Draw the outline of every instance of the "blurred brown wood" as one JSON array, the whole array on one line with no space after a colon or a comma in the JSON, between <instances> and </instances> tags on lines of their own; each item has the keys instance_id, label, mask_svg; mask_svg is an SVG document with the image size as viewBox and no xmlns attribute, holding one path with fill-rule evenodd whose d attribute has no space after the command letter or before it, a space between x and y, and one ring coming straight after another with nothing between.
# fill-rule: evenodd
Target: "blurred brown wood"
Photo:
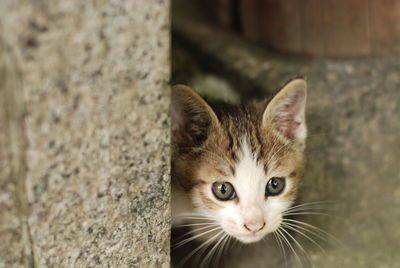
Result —
<instances>
[{"instance_id":1,"label":"blurred brown wood","mask_svg":"<svg viewBox=\"0 0 400 268\"><path fill-rule=\"evenodd\" d=\"M234 30L234 19L235 13L234 8L234 4L233 0L197 0L196 5L204 7L203 8L212 19L214 21L219 25L227 29ZM186 1L192 1L188 0Z\"/></svg>"},{"instance_id":2,"label":"blurred brown wood","mask_svg":"<svg viewBox=\"0 0 400 268\"><path fill-rule=\"evenodd\" d=\"M233 29L234 25L234 12L233 1L229 0L217 0L215 1L218 5L218 9L222 12L219 12L217 18L221 25L227 28Z\"/></svg>"},{"instance_id":3,"label":"blurred brown wood","mask_svg":"<svg viewBox=\"0 0 400 268\"><path fill-rule=\"evenodd\" d=\"M350 56L400 54L400 0L265 0L239 0L238 10L243 35L249 40L258 42L263 45L285 52L315 56ZM234 22L235 0L217 0L213 2L217 10L219 23L227 27L233 28Z\"/></svg>"},{"instance_id":4,"label":"blurred brown wood","mask_svg":"<svg viewBox=\"0 0 400 268\"><path fill-rule=\"evenodd\" d=\"M260 16L262 15L262 0L247 0L243 1L240 1L239 6L239 12L241 20L243 34L248 40L255 41L259 41L261 34L261 20Z\"/></svg>"},{"instance_id":5,"label":"blurred brown wood","mask_svg":"<svg viewBox=\"0 0 400 268\"><path fill-rule=\"evenodd\" d=\"M314 32L313 34L322 38L324 45L324 49L322 55L342 56L361 55L367 55L371 53L369 27L368 1L362 0L326 0L321 1L322 15L322 20L315 23L321 23L323 28L320 32ZM313 47L311 46L304 51L309 54L313 54Z\"/></svg>"},{"instance_id":6,"label":"blurred brown wood","mask_svg":"<svg viewBox=\"0 0 400 268\"><path fill-rule=\"evenodd\" d=\"M261 39L261 43L286 52L292 52L303 45L301 41L302 35L301 28L302 30L301 13L299 12L301 0L291 0L287 1L277 0L264 0L263 3L261 19L260 23L262 28Z\"/></svg>"},{"instance_id":7,"label":"blurred brown wood","mask_svg":"<svg viewBox=\"0 0 400 268\"><path fill-rule=\"evenodd\" d=\"M396 0L288 0L263 0L264 6L261 22L264 29L261 39L262 43L281 51L316 56L349 56L395 54L400 52L400 1Z\"/></svg>"},{"instance_id":8,"label":"blurred brown wood","mask_svg":"<svg viewBox=\"0 0 400 268\"><path fill-rule=\"evenodd\" d=\"M395 53L400 54L400 0L369 0L370 5L369 10L370 10L371 30L371 46L373 51L377 54L390 54Z\"/></svg>"},{"instance_id":9,"label":"blurred brown wood","mask_svg":"<svg viewBox=\"0 0 400 268\"><path fill-rule=\"evenodd\" d=\"M319 33L325 31L323 23L319 23L323 20L323 14L322 9L323 3L319 0L309 0L307 1L303 1L302 6L302 24L303 22L302 33L303 38L302 41L302 50L305 54L316 55L323 55L324 51L324 39L320 36L314 33Z\"/></svg>"}]
</instances>

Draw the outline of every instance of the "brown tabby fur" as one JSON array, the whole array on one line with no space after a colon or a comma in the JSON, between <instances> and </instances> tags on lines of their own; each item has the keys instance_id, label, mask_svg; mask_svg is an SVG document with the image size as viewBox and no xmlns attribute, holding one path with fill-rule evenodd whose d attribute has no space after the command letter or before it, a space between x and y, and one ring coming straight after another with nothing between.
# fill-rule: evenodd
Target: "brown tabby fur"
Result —
<instances>
[{"instance_id":1,"label":"brown tabby fur","mask_svg":"<svg viewBox=\"0 0 400 268\"><path fill-rule=\"evenodd\" d=\"M210 209L217 208L221 205L206 196L202 188L214 182L210 178L228 177L235 174L235 167L243 138L246 137L252 153L263 166L266 171L270 168L268 164L271 159L275 164L274 169L286 169L295 183L291 191L286 193L287 198L293 200L296 193L298 182L303 172L304 165L303 154L303 145L284 138L273 126L263 124L263 114L271 99L259 103L225 110L212 109L201 97L185 86L177 85L172 89L175 96L180 95L181 101L191 101L188 97L182 98L184 93L199 101L187 105L197 124L190 124L190 131L200 138L194 140L190 140L183 146L174 142L173 150L172 175L174 182L181 186L187 194L197 192L194 207L205 206Z\"/></svg>"}]
</instances>

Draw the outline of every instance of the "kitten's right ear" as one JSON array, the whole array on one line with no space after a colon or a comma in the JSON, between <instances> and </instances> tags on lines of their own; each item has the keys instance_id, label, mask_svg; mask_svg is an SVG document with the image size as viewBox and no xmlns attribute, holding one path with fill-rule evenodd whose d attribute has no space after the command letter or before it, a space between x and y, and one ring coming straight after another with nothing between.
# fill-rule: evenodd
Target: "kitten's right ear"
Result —
<instances>
[{"instance_id":1,"label":"kitten's right ear","mask_svg":"<svg viewBox=\"0 0 400 268\"><path fill-rule=\"evenodd\" d=\"M172 124L172 138L173 142L180 147L191 147L200 145L207 139L209 132L212 127L217 127L219 124L218 118L210 106L196 93L190 87L183 85L176 85L172 87L171 109L170 113Z\"/></svg>"},{"instance_id":2,"label":"kitten's right ear","mask_svg":"<svg viewBox=\"0 0 400 268\"><path fill-rule=\"evenodd\" d=\"M297 78L287 83L272 99L268 104L263 115L263 125L266 126L271 125L286 138L294 142L304 145L307 134L305 116L305 112L307 89L307 84L305 80L300 78Z\"/></svg>"}]
</instances>

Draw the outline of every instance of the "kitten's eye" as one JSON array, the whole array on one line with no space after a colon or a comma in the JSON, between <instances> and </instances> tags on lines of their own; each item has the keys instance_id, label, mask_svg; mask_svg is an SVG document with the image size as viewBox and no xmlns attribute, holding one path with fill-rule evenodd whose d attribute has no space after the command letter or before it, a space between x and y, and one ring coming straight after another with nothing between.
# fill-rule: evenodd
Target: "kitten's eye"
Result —
<instances>
[{"instance_id":1,"label":"kitten's eye","mask_svg":"<svg viewBox=\"0 0 400 268\"><path fill-rule=\"evenodd\" d=\"M231 200L235 198L236 196L236 194L234 188L232 184L228 182L216 182L212 184L212 191L215 197L220 200L223 201Z\"/></svg>"},{"instance_id":2,"label":"kitten's eye","mask_svg":"<svg viewBox=\"0 0 400 268\"><path fill-rule=\"evenodd\" d=\"M266 195L268 195L272 196L280 194L283 190L285 186L285 178L273 177L268 182L266 188Z\"/></svg>"}]
</instances>

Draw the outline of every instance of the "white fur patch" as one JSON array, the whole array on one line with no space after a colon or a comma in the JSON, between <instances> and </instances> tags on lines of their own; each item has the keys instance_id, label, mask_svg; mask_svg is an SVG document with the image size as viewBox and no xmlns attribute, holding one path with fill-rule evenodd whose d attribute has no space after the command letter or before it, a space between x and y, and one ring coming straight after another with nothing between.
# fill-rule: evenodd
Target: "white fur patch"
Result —
<instances>
[{"instance_id":1,"label":"white fur patch","mask_svg":"<svg viewBox=\"0 0 400 268\"><path fill-rule=\"evenodd\" d=\"M282 212L290 206L292 202L282 199L282 195L292 187L291 182L287 180L285 189L282 194L265 198L265 190L268 180L273 176L285 177L289 174L280 174L278 169L274 171L272 166L270 174L266 174L264 167L261 163L257 163L256 157L252 153L249 145L246 139L243 138L241 152L239 155L239 161L236 166L235 171L235 175L233 179L229 180L233 185L237 194L238 202L229 202L225 208L218 212L221 225L227 232L243 242L248 243L258 241L267 234L276 230L280 225L282 218ZM243 225L247 223L261 223L265 221L265 227L260 231L255 234L251 234Z\"/></svg>"}]
</instances>

